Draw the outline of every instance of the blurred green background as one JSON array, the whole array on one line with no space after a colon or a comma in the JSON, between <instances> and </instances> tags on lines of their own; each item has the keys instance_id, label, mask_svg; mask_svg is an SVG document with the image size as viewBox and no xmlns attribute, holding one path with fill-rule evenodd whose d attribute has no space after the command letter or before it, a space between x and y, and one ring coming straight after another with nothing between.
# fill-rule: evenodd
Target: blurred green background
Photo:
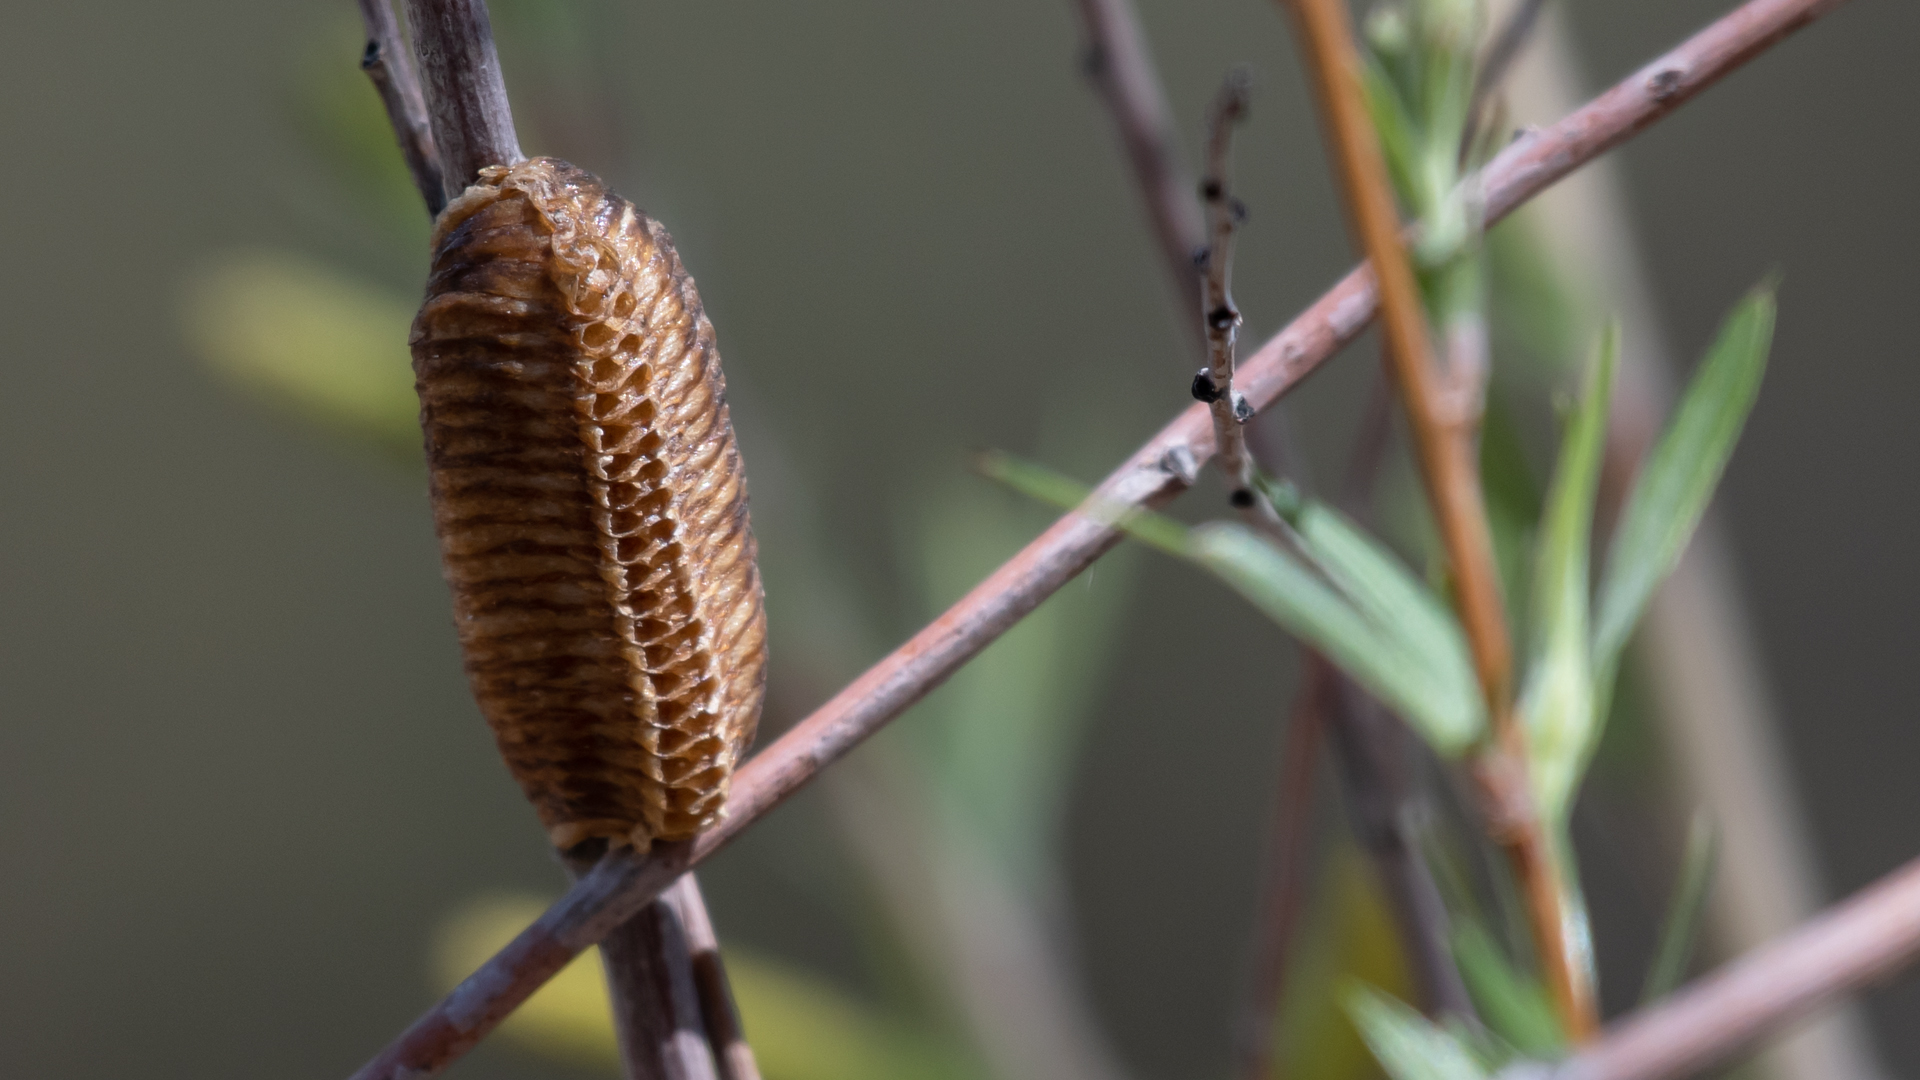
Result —
<instances>
[{"instance_id":1,"label":"blurred green background","mask_svg":"<svg viewBox=\"0 0 1920 1080\"><path fill-rule=\"evenodd\" d=\"M320 1078L345 1075L436 996L434 945L454 915L490 893L553 895L562 879L467 697L413 451L331 431L219 374L193 336L195 291L243 252L284 252L404 313L420 290L426 226L359 72L360 29L346 2L78 3L12 6L1 125L13 165L0 291L0 928L0 1075ZM1047 515L968 474L972 448L1001 446L1095 477L1183 404L1193 365L1106 117L1077 70L1081 36L1066 0L934 4L511 2L494 9L525 144L599 172L670 227L717 326L754 498L775 647L766 730L790 724L1038 530ZM1920 388L1910 317L1916 285L1920 7L1858 0L1629 146L1623 163L1661 311L1677 355L1695 356L1732 300L1770 267L1786 270L1774 363L1722 499L1830 886L1850 890L1920 850L1912 702L1920 699L1911 404ZM943 832L985 779L958 766L924 800L933 837L983 848L1069 936L1066 961L1091 990L1092 1020L1139 1078L1222 1076L1243 969L1262 828L1297 664L1281 633L1185 567L1128 557L1096 567L981 676L937 696L854 762L881 788L926 760L979 760L938 716L1048 717L1027 817ZM1140 1L1189 149L1221 73L1246 60L1259 76L1238 174L1252 217L1239 243L1235 292L1257 342L1351 265L1284 22L1266 0ZM702 873L723 938L886 1015L941 1016L883 924L885 838L848 839L861 791L813 790L750 833ZM1616 79L1723 9L1706 0L1561 0L1594 81ZM1669 872L1624 831L1586 854L1603 963L1638 964ZM1291 400L1297 439L1325 476L1336 472L1372 371L1364 345ZM1920 983L1909 977L1872 999L1888 1065L1920 1072ZM598 1075L496 1039L455 1072L467 1078ZM1193 677L1229 628L1232 679Z\"/></svg>"}]
</instances>

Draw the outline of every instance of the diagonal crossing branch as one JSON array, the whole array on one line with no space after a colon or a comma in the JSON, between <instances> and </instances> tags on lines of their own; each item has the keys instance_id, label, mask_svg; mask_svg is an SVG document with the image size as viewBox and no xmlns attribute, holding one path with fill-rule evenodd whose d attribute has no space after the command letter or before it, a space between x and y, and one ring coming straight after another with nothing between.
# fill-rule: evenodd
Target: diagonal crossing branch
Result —
<instances>
[{"instance_id":1,"label":"diagonal crossing branch","mask_svg":"<svg viewBox=\"0 0 1920 1080\"><path fill-rule=\"evenodd\" d=\"M727 816L690 845L642 858L621 854L605 859L524 932L417 1021L355 1075L360 1080L432 1076L465 1053L568 962L650 901L689 866L709 856L927 693L1118 542L1119 534L1088 517L1069 513L925 628L745 764L734 781ZM1837 7L1844 0L1750 0L1559 122L1510 145L1482 174L1488 221L1494 222L1561 178L1655 122L1774 43ZM1265 345L1239 370L1236 382L1256 410L1269 406L1362 332L1377 304L1370 272L1356 268ZM1101 484L1100 499L1148 507L1163 504L1192 484L1201 463L1213 453L1212 424L1204 406L1195 403L1159 432Z\"/></svg>"}]
</instances>

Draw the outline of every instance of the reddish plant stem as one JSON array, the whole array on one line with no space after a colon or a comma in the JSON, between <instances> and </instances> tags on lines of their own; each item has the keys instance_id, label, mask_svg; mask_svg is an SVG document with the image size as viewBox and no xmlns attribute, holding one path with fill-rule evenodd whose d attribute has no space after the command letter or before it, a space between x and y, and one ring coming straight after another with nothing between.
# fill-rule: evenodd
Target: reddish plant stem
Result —
<instances>
[{"instance_id":1,"label":"reddish plant stem","mask_svg":"<svg viewBox=\"0 0 1920 1080\"><path fill-rule=\"evenodd\" d=\"M1920 862L1917 858L1784 936L1752 951L1701 978L1658 1005L1618 1020L1603 1037L1556 1067L1515 1070L1512 1076L1550 1077L1554 1080L1665 1080L1690 1075L1721 1061L1784 1025L1848 993L1879 981L1920 957Z\"/></svg>"},{"instance_id":2,"label":"reddish plant stem","mask_svg":"<svg viewBox=\"0 0 1920 1080\"><path fill-rule=\"evenodd\" d=\"M1526 737L1512 713L1512 650L1475 459L1473 421L1449 412L1419 287L1401 235L1401 224L1383 156L1367 109L1361 66L1344 0L1287 0L1316 92L1316 99L1353 230L1378 277L1382 325L1388 360L1409 420L1410 431L1449 566L1455 603L1474 658L1491 721L1491 738L1476 755L1475 769L1491 834L1506 852L1524 893L1538 956L1564 1026L1576 1040L1585 1040L1598 1026L1590 982L1573 959L1579 952L1567 939L1564 902L1554 859L1532 802L1526 774Z\"/></svg>"},{"instance_id":3,"label":"reddish plant stem","mask_svg":"<svg viewBox=\"0 0 1920 1080\"><path fill-rule=\"evenodd\" d=\"M354 1075L362 1079L432 1076L461 1056L576 955L649 902L687 867L711 855L932 689L1120 540L1116 532L1078 513L1066 515L924 629L745 764L734 779L726 817L689 845L660 845L646 858L610 855L536 921ZM1656 121L1769 45L1837 6L1843 0L1751 0L1560 122L1511 145L1482 175L1489 225L1583 164ZM1374 312L1372 275L1364 266L1351 272L1241 366L1236 381L1256 410L1271 405L1362 331ZM1101 484L1099 499L1157 507L1191 485L1201 463L1213 453L1211 421L1203 405L1190 406Z\"/></svg>"}]
</instances>

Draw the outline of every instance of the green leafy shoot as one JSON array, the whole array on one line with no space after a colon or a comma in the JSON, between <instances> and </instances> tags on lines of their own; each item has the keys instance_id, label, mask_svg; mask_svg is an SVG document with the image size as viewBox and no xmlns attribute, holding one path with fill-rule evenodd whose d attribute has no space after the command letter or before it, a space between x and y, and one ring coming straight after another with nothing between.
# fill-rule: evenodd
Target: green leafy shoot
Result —
<instances>
[{"instance_id":1,"label":"green leafy shoot","mask_svg":"<svg viewBox=\"0 0 1920 1080\"><path fill-rule=\"evenodd\" d=\"M1650 1004L1671 992L1684 978L1702 920L1718 855L1719 833L1705 813L1696 812L1691 823L1674 896L1662 926L1655 954L1643 986L1641 1004Z\"/></svg>"},{"instance_id":2,"label":"green leafy shoot","mask_svg":"<svg viewBox=\"0 0 1920 1080\"><path fill-rule=\"evenodd\" d=\"M1532 977L1516 969L1481 922L1453 913L1452 952L1476 1009L1487 1028L1525 1055L1544 1058L1556 1056L1565 1049L1565 1037L1554 1007L1544 988Z\"/></svg>"},{"instance_id":3,"label":"green leafy shoot","mask_svg":"<svg viewBox=\"0 0 1920 1080\"><path fill-rule=\"evenodd\" d=\"M1410 723L1441 754L1455 757L1483 736L1486 724L1484 706L1459 626L1438 599L1388 552L1328 507L1293 496L1294 546L1285 546L1238 522L1213 522L1190 529L1156 513L1105 501L1082 486L1038 466L998 453L981 457L981 472L1033 497L1095 517L1159 549L1197 565L1223 581L1293 635L1325 655Z\"/></svg>"},{"instance_id":4,"label":"green leafy shoot","mask_svg":"<svg viewBox=\"0 0 1920 1080\"><path fill-rule=\"evenodd\" d=\"M1592 677L1589 628L1589 541L1618 349L1618 327L1606 331L1587 374L1583 396L1568 424L1546 503L1533 581L1530 662L1517 712L1527 731L1535 791L1543 821L1563 822L1596 739L1599 725Z\"/></svg>"},{"instance_id":5,"label":"green leafy shoot","mask_svg":"<svg viewBox=\"0 0 1920 1080\"><path fill-rule=\"evenodd\" d=\"M1735 307L1689 385L1670 424L1646 462L1624 506L1609 549L1598 593L1593 662L1603 702L1609 696L1619 656L1657 586L1677 563L1705 511L1756 398L1767 361L1775 317L1774 282L1767 281L1752 291Z\"/></svg>"},{"instance_id":6,"label":"green leafy shoot","mask_svg":"<svg viewBox=\"0 0 1920 1080\"><path fill-rule=\"evenodd\" d=\"M1404 1004L1367 987L1355 984L1344 994L1344 1004L1358 1031L1392 1080L1487 1080L1491 1073L1457 1036L1435 1025Z\"/></svg>"}]
</instances>

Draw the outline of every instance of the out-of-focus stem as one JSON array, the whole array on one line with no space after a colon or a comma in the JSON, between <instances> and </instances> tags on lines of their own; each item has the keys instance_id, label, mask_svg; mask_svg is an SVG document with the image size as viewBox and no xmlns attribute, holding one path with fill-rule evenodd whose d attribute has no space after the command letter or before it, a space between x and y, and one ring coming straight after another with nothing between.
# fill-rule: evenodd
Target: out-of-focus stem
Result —
<instances>
[{"instance_id":1,"label":"out-of-focus stem","mask_svg":"<svg viewBox=\"0 0 1920 1080\"><path fill-rule=\"evenodd\" d=\"M1289 717L1282 755L1279 786L1274 797L1255 932L1251 978L1236 1045L1236 1074L1244 1080L1272 1080L1275 1023L1292 954L1291 946L1305 898L1316 764L1330 705L1331 685L1318 665L1311 667Z\"/></svg>"},{"instance_id":2,"label":"out-of-focus stem","mask_svg":"<svg viewBox=\"0 0 1920 1080\"><path fill-rule=\"evenodd\" d=\"M1575 964L1555 860L1534 809L1526 773L1525 735L1511 713L1512 655L1472 443L1472 419L1447 408L1421 298L1405 246L1385 163L1366 107L1358 57L1344 0L1288 0L1315 89L1325 132L1353 229L1375 272L1390 366L1408 416L1416 452L1449 563L1456 603L1485 693L1494 736L1478 754L1474 769L1492 834L1507 854L1524 892L1543 971L1567 1030L1576 1039L1588 1038L1598 1023L1589 983Z\"/></svg>"},{"instance_id":3,"label":"out-of-focus stem","mask_svg":"<svg viewBox=\"0 0 1920 1080\"><path fill-rule=\"evenodd\" d=\"M1087 34L1086 69L1105 102L1123 143L1182 316L1202 308L1201 277L1194 260L1206 237L1191 175L1181 157L1177 130L1132 0L1074 0ZM1204 337L1196 334L1195 345L1204 351Z\"/></svg>"}]
</instances>

